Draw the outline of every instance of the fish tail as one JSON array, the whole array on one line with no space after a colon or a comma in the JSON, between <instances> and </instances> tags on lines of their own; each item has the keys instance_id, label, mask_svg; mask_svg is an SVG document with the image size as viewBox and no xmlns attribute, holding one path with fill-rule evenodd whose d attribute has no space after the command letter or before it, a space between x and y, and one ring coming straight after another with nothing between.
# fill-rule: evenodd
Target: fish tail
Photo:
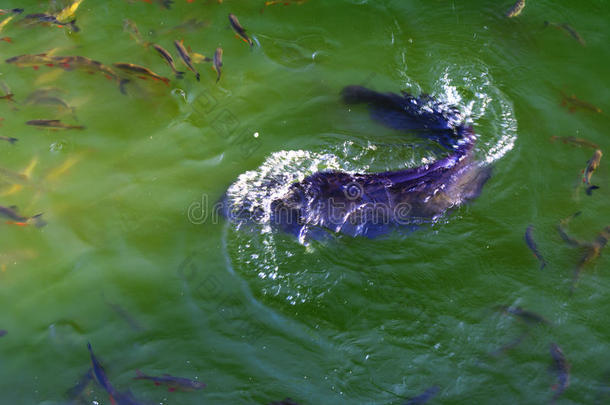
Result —
<instances>
[{"instance_id":1,"label":"fish tail","mask_svg":"<svg viewBox=\"0 0 610 405\"><path fill-rule=\"evenodd\" d=\"M33 222L35 227L38 228L45 226L47 223L42 218L42 213L35 215L30 218Z\"/></svg>"},{"instance_id":2,"label":"fish tail","mask_svg":"<svg viewBox=\"0 0 610 405\"><path fill-rule=\"evenodd\" d=\"M16 138L10 137L9 139L8 137L8 142L12 144L15 144L16 141L17 143L18 139Z\"/></svg>"},{"instance_id":3,"label":"fish tail","mask_svg":"<svg viewBox=\"0 0 610 405\"><path fill-rule=\"evenodd\" d=\"M403 91L402 95L391 93L380 93L358 85L344 87L341 93L343 99L346 104L368 104L371 115L373 119L390 128L402 130L420 131L419 135L437 141L443 146L451 149L460 140L466 138L470 140L472 131L463 125L463 118L460 112L455 108L434 100L430 96L424 95L415 97Z\"/></svg>"},{"instance_id":4,"label":"fish tail","mask_svg":"<svg viewBox=\"0 0 610 405\"><path fill-rule=\"evenodd\" d=\"M196 80L199 81L200 81L200 75L197 71L196 76Z\"/></svg>"},{"instance_id":5,"label":"fish tail","mask_svg":"<svg viewBox=\"0 0 610 405\"><path fill-rule=\"evenodd\" d=\"M80 28L76 26L76 18L74 19L68 23L68 24L74 32L79 32L80 30Z\"/></svg>"},{"instance_id":6,"label":"fish tail","mask_svg":"<svg viewBox=\"0 0 610 405\"><path fill-rule=\"evenodd\" d=\"M119 89L121 93L125 95L127 94L125 86L131 80L127 79L121 79L119 83Z\"/></svg>"},{"instance_id":7,"label":"fish tail","mask_svg":"<svg viewBox=\"0 0 610 405\"><path fill-rule=\"evenodd\" d=\"M600 188L600 187L596 185L592 185L588 187L587 187L585 191L587 195L591 196L592 195L592 191Z\"/></svg>"}]
</instances>

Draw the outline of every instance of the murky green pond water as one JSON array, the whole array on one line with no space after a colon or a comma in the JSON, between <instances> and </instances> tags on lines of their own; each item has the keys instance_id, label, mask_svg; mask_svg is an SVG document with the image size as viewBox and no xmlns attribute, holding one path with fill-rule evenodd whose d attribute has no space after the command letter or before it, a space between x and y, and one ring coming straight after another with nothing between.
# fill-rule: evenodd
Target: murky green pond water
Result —
<instances>
[{"instance_id":1,"label":"murky green pond water","mask_svg":"<svg viewBox=\"0 0 610 405\"><path fill-rule=\"evenodd\" d=\"M586 268L573 295L569 292L582 249L566 245L555 228L561 219L582 211L568 226L573 237L590 242L608 224L609 170L604 158L591 180L601 188L589 196L576 187L593 149L549 141L552 135L584 137L606 151L608 146L610 3L603 0L567 4L545 0L528 2L520 17L504 18L512 1L319 1L265 6L264 1L176 1L170 10L142 1L85 1L75 12L80 33L53 26L23 24L23 15L63 8L62 1L2 1L0 8L22 7L26 11L2 27L0 46L2 60L21 54L82 55L109 65L116 62L138 63L172 79L169 84L134 77L122 95L115 81L77 69L0 64L0 82L14 94L15 103L0 99L0 135L20 139L13 145L0 140L0 206L17 206L24 217L42 213L46 227L20 226L3 217L0 226L0 329L8 331L0 340L1 404L59 404L91 365L86 343L91 342L114 386L149 404L266 404L289 397L301 404L400 404L433 386L440 388L433 403L549 403L558 377L551 371L550 343L559 344L571 366L570 383L558 403L608 403L610 396L609 260L603 254ZM343 86L359 83L380 91L425 92L461 106L479 135L478 155L493 165L493 174L477 200L410 234L371 239L342 236L302 246L294 237L262 229L240 229L212 215L212 208L231 184L248 173L245 189L268 173L283 174L293 180L326 168L365 172L414 167L439 155L429 143L386 129L370 120L364 108L347 109L338 96ZM218 46L224 48L223 73L219 83L209 62L198 64L200 83L190 71L179 81L158 54L135 41L123 28L125 18L136 23L143 40L160 44L177 57L172 41L181 40L194 52L211 57ZM206 382L205 390L172 393L147 381L134 380L136 368L153 375L170 374ZM28 95L40 88L52 88L73 109L27 103ZM498 305L518 306L541 315L550 323L531 326L494 308ZM256 42L252 49L235 36L228 23L227 13L235 13ZM87 128L80 130L45 130L24 124L36 119L53 119ZM108 394L93 382L77 400L92 404L111 404ZM549 264L542 270L524 241L525 229L532 223L539 250ZM561 105L562 92L600 107L603 113ZM572 26L587 43L584 47L565 30L544 26L545 20ZM516 347L505 347L524 335Z\"/></svg>"}]
</instances>

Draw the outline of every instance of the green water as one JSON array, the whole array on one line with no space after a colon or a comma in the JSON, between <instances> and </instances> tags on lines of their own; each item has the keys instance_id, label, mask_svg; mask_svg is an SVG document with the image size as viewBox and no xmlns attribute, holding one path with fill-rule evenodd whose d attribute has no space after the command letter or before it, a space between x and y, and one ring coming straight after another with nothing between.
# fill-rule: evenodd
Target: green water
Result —
<instances>
[{"instance_id":1,"label":"green water","mask_svg":"<svg viewBox=\"0 0 610 405\"><path fill-rule=\"evenodd\" d=\"M604 158L592 181L602 187L590 197L574 189L593 150L548 141L552 135L582 137L608 148L610 3L600 0L579 4L532 0L515 20L502 17L512 1L320 1L264 7L264 1L176 1L171 10L163 10L158 3L86 0L77 11L78 34L53 26L24 26L19 15L0 32L2 58L54 49L54 55L82 55L105 63L126 62L140 64L171 78L171 70L154 51L137 44L122 28L125 17L135 21L145 41L158 43L177 56L172 43L179 38L194 51L211 57L217 46L224 48L224 69L219 83L209 64L199 64L200 82L188 71L183 79L164 83L134 78L123 96L114 81L82 71L0 65L0 78L15 95L15 104L0 99L1 135L20 138L14 146L0 140L0 167L18 173L31 166L28 180L0 182L0 206L18 206L24 216L44 212L45 228L0 223L0 328L9 332L0 339L1 404L60 404L90 365L86 344L90 340L113 385L122 392L129 387L140 401L161 404L263 404L290 397L302 404L399 404L433 386L441 388L433 403L548 403L557 377L550 371L549 343L558 343L571 365L571 381L558 403L607 403L610 348L608 257L603 255L586 269L574 294L568 294L581 251L564 244L555 229L560 219L582 210L569 228L574 237L591 241L608 222L609 172ZM370 121L365 109L349 109L340 102L339 91L349 84L363 84L376 90L426 92L458 104L469 116L479 137L478 155L492 164L494 173L478 199L408 236L392 235L378 239L341 237L304 246L292 237L262 229L240 229L210 215L210 208L247 171L255 180L267 173L287 173L291 180L327 167L368 172L414 166L437 156L428 143L387 130ZM497 304L521 306L548 318L550 325L534 326L518 346L496 357L488 355L528 330L519 320L493 310ZM205 390L181 393L132 379L137 368L154 375L166 373L206 382ZM75 114L53 107L24 104L28 94L41 87L58 87ZM53 131L24 125L31 119L55 119L86 126L85 130ZM561 90L603 108L604 114L561 107ZM258 43L252 50L232 33L226 17L232 11ZM542 271L522 238L529 223L548 266ZM50 4L42 1L3 2L0 8L24 7L27 13L45 12ZM103 389L92 383L82 396L83 403L111 403ZM584 47L564 32L542 24L546 20L571 24L587 42ZM206 23L202 28L174 29L193 17Z\"/></svg>"}]
</instances>

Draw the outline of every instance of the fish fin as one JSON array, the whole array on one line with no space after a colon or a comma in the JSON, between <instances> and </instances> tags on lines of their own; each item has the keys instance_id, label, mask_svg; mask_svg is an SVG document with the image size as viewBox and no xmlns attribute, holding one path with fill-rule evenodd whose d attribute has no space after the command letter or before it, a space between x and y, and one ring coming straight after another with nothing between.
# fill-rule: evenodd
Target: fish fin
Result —
<instances>
[{"instance_id":1,"label":"fish fin","mask_svg":"<svg viewBox=\"0 0 610 405\"><path fill-rule=\"evenodd\" d=\"M74 18L74 19L67 24L67 25L71 27L71 29L75 32L79 32L80 30L80 28L76 26L76 18Z\"/></svg>"}]
</instances>

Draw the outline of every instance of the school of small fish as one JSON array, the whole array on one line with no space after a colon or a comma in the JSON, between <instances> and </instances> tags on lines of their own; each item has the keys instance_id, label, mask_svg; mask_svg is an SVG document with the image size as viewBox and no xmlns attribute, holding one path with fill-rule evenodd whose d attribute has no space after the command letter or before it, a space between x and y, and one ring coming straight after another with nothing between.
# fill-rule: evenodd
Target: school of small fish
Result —
<instances>
[{"instance_id":1,"label":"school of small fish","mask_svg":"<svg viewBox=\"0 0 610 405\"><path fill-rule=\"evenodd\" d=\"M56 55L56 49L34 54L14 55L5 59L5 63L21 68L39 69L43 67L100 74L115 83L122 94L128 94L128 85L137 79L163 83L169 87L172 79L147 67L128 61L120 61L105 63L80 55ZM195 65L209 61L216 75L215 82L220 82L223 71L223 47L218 47L207 56L193 51L182 39L168 38L173 43L178 60L161 44L144 41L135 21L124 19L122 28L137 44L157 53L168 66L175 80L188 80L190 76L176 67L176 59L200 81L202 77ZM9 25L36 26L63 28L76 34L82 30L77 24L76 14L84 0L76 0L57 12L38 12L26 14L23 8L0 9L0 16L6 16L0 22L0 33ZM86 370L75 385L65 393L71 401L86 400L88 386L96 382L113 404L140 404L128 388L124 392L115 388L101 362L94 353L92 345L88 342L89 364L82 367ZM610 226L604 227L592 241L581 241L567 234L567 226L579 213L560 220L557 228L560 238L569 246L582 249L583 253L574 270L570 293L573 294L584 268L593 264L610 239ZM70 112L76 122L75 107L63 98L62 90L57 88L36 88L28 95L15 95L3 80L0 85L3 91L0 100L20 108L37 105L52 106L59 111ZM520 320L527 329L489 355L498 356L518 346L530 334L530 328L553 325L544 316L518 306L498 305L496 310ZM596 143L579 137L554 135L549 139L571 145L593 149L594 153L587 162L577 187L586 185L585 193L590 196L598 186L591 183L594 172L599 168L603 153ZM194 391L206 388L206 383L184 377L178 377L167 374L153 375L135 369L133 380L151 383L156 386L166 386L169 391ZM0 168L0 197L7 197L33 184L32 173L38 162L36 156L21 172ZM556 374L557 383L550 402L555 403L570 385L570 366L563 351L554 341L549 346L552 371ZM22 214L17 207L0 205L0 215L9 225L42 227L46 225L41 213ZM46 130L86 130L86 125L66 123L59 119L47 117L28 121L23 124ZM573 112L580 110L601 114L602 109L571 94L561 91L561 105ZM535 227L529 224L524 235L525 243L538 261L541 269L553 265L547 262L535 240ZM236 37L252 47L256 45L235 14L228 13L228 22ZM135 331L141 331L145 328L119 305L104 299L107 305ZM583 38L570 24L545 21L544 26L559 29L582 45L587 46ZM434 384L421 393L407 400L405 404L423 404L435 397L442 390ZM163 35L179 32L196 30L205 27L206 23L194 18L179 26L161 31ZM526 7L525 0L519 0L504 14L508 19L520 16ZM45 180L51 180L75 165L78 159L68 161L50 172ZM264 2L264 6L303 4L308 0L276 0ZM19 139L8 135L0 135L0 141L13 146ZM156 0L160 7L169 10L174 2L170 0ZM269 403L283 405L298 405L290 398ZM0 39L10 45L13 41L13 37L5 36ZM67 321L71 328L83 329L72 321ZM0 328L0 338L8 333ZM141 0L149 3L153 0Z\"/></svg>"}]
</instances>

